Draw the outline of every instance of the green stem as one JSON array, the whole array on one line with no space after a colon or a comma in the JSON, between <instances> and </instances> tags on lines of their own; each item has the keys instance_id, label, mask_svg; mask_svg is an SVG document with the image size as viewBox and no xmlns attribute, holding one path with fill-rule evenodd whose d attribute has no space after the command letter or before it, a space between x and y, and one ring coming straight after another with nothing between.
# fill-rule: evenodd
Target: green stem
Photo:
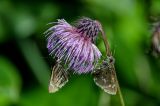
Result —
<instances>
[{"instance_id":1,"label":"green stem","mask_svg":"<svg viewBox=\"0 0 160 106\"><path fill-rule=\"evenodd\" d=\"M102 36L106 50L107 56L110 56L111 54L110 47L106 36L105 35L104 31L101 29Z\"/></svg>"},{"instance_id":2,"label":"green stem","mask_svg":"<svg viewBox=\"0 0 160 106\"><path fill-rule=\"evenodd\" d=\"M119 97L121 104L121 106L125 106L125 105L122 93L121 92L121 91L118 80L116 73L115 71L115 74L115 75L117 83L117 89ZM113 69L115 70L115 68Z\"/></svg>"},{"instance_id":3,"label":"green stem","mask_svg":"<svg viewBox=\"0 0 160 106\"><path fill-rule=\"evenodd\" d=\"M106 50L107 56L111 56L112 55L108 41L106 36L105 35L104 31L102 30L102 26L101 29L102 36ZM125 105L122 93L121 92L121 91L118 80L116 73L115 71L115 74L115 75L117 83L117 89L119 97L121 104L121 106L125 106ZM115 66L114 69L115 70Z\"/></svg>"},{"instance_id":4,"label":"green stem","mask_svg":"<svg viewBox=\"0 0 160 106\"><path fill-rule=\"evenodd\" d=\"M125 105L122 93L121 94L121 90L119 84L118 85L118 89L117 87L118 91L119 97L120 98L121 106L125 106ZM118 82L118 81L117 80L117 82Z\"/></svg>"}]
</instances>

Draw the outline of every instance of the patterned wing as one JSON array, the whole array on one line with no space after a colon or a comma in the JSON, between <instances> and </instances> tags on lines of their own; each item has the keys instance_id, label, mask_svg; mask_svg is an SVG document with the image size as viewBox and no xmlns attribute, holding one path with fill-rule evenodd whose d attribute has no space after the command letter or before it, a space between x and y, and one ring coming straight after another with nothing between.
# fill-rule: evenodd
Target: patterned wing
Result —
<instances>
[{"instance_id":1,"label":"patterned wing","mask_svg":"<svg viewBox=\"0 0 160 106\"><path fill-rule=\"evenodd\" d=\"M99 69L95 69L93 73L92 72L94 79L94 80L96 84L97 85L101 88L106 92L109 94L115 95L117 91L117 85L118 87L117 82L116 75L114 67L114 65L113 61L109 60L108 62L104 61L100 67Z\"/></svg>"},{"instance_id":2,"label":"patterned wing","mask_svg":"<svg viewBox=\"0 0 160 106\"><path fill-rule=\"evenodd\" d=\"M49 93L53 93L57 91L62 87L68 82L68 75L67 71L65 71L63 67L59 64L58 63L53 67L50 81L49 86Z\"/></svg>"}]
</instances>

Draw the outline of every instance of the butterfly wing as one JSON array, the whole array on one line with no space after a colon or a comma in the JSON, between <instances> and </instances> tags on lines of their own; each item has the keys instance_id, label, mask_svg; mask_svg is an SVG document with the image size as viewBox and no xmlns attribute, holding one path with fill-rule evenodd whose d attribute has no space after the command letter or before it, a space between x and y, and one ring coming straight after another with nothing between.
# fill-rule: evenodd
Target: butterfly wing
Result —
<instances>
[{"instance_id":1,"label":"butterfly wing","mask_svg":"<svg viewBox=\"0 0 160 106\"><path fill-rule=\"evenodd\" d=\"M58 63L53 67L50 81L49 86L49 93L53 93L57 91L62 87L68 82L68 75L67 71L65 71L63 67L59 64Z\"/></svg>"},{"instance_id":2,"label":"butterfly wing","mask_svg":"<svg viewBox=\"0 0 160 106\"><path fill-rule=\"evenodd\" d=\"M109 94L115 95L117 91L117 82L114 66L115 65L110 63L108 64L104 66L104 65L98 69L95 69L93 73L92 72L94 79L94 81L96 84L97 85L101 88L106 92Z\"/></svg>"}]
</instances>

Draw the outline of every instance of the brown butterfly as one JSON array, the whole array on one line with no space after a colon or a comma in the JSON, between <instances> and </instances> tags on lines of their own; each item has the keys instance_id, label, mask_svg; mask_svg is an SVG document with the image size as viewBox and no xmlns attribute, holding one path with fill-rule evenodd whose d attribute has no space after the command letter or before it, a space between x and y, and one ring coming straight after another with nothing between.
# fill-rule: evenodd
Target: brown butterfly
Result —
<instances>
[{"instance_id":1,"label":"brown butterfly","mask_svg":"<svg viewBox=\"0 0 160 106\"><path fill-rule=\"evenodd\" d=\"M114 60L113 56L107 56L107 60L103 61L99 68L96 68L93 72L92 74L94 78L94 81L96 84L98 86L102 89L109 94L115 95L117 91L118 84L117 83L116 75L114 66L115 58Z\"/></svg>"},{"instance_id":2,"label":"brown butterfly","mask_svg":"<svg viewBox=\"0 0 160 106\"><path fill-rule=\"evenodd\" d=\"M61 65L58 63L53 67L50 81L49 86L49 93L53 93L57 91L65 85L68 81L68 75L69 75L66 70L61 66L63 65Z\"/></svg>"}]
</instances>

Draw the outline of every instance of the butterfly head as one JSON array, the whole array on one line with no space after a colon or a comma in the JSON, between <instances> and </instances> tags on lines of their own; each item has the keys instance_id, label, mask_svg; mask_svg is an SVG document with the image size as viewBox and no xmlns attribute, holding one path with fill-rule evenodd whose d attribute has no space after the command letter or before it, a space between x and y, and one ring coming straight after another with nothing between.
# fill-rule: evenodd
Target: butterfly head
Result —
<instances>
[{"instance_id":1,"label":"butterfly head","mask_svg":"<svg viewBox=\"0 0 160 106\"><path fill-rule=\"evenodd\" d=\"M115 60L113 56L107 56L107 59L103 60L102 65L105 66L109 65L110 64L114 64L115 62Z\"/></svg>"}]
</instances>

